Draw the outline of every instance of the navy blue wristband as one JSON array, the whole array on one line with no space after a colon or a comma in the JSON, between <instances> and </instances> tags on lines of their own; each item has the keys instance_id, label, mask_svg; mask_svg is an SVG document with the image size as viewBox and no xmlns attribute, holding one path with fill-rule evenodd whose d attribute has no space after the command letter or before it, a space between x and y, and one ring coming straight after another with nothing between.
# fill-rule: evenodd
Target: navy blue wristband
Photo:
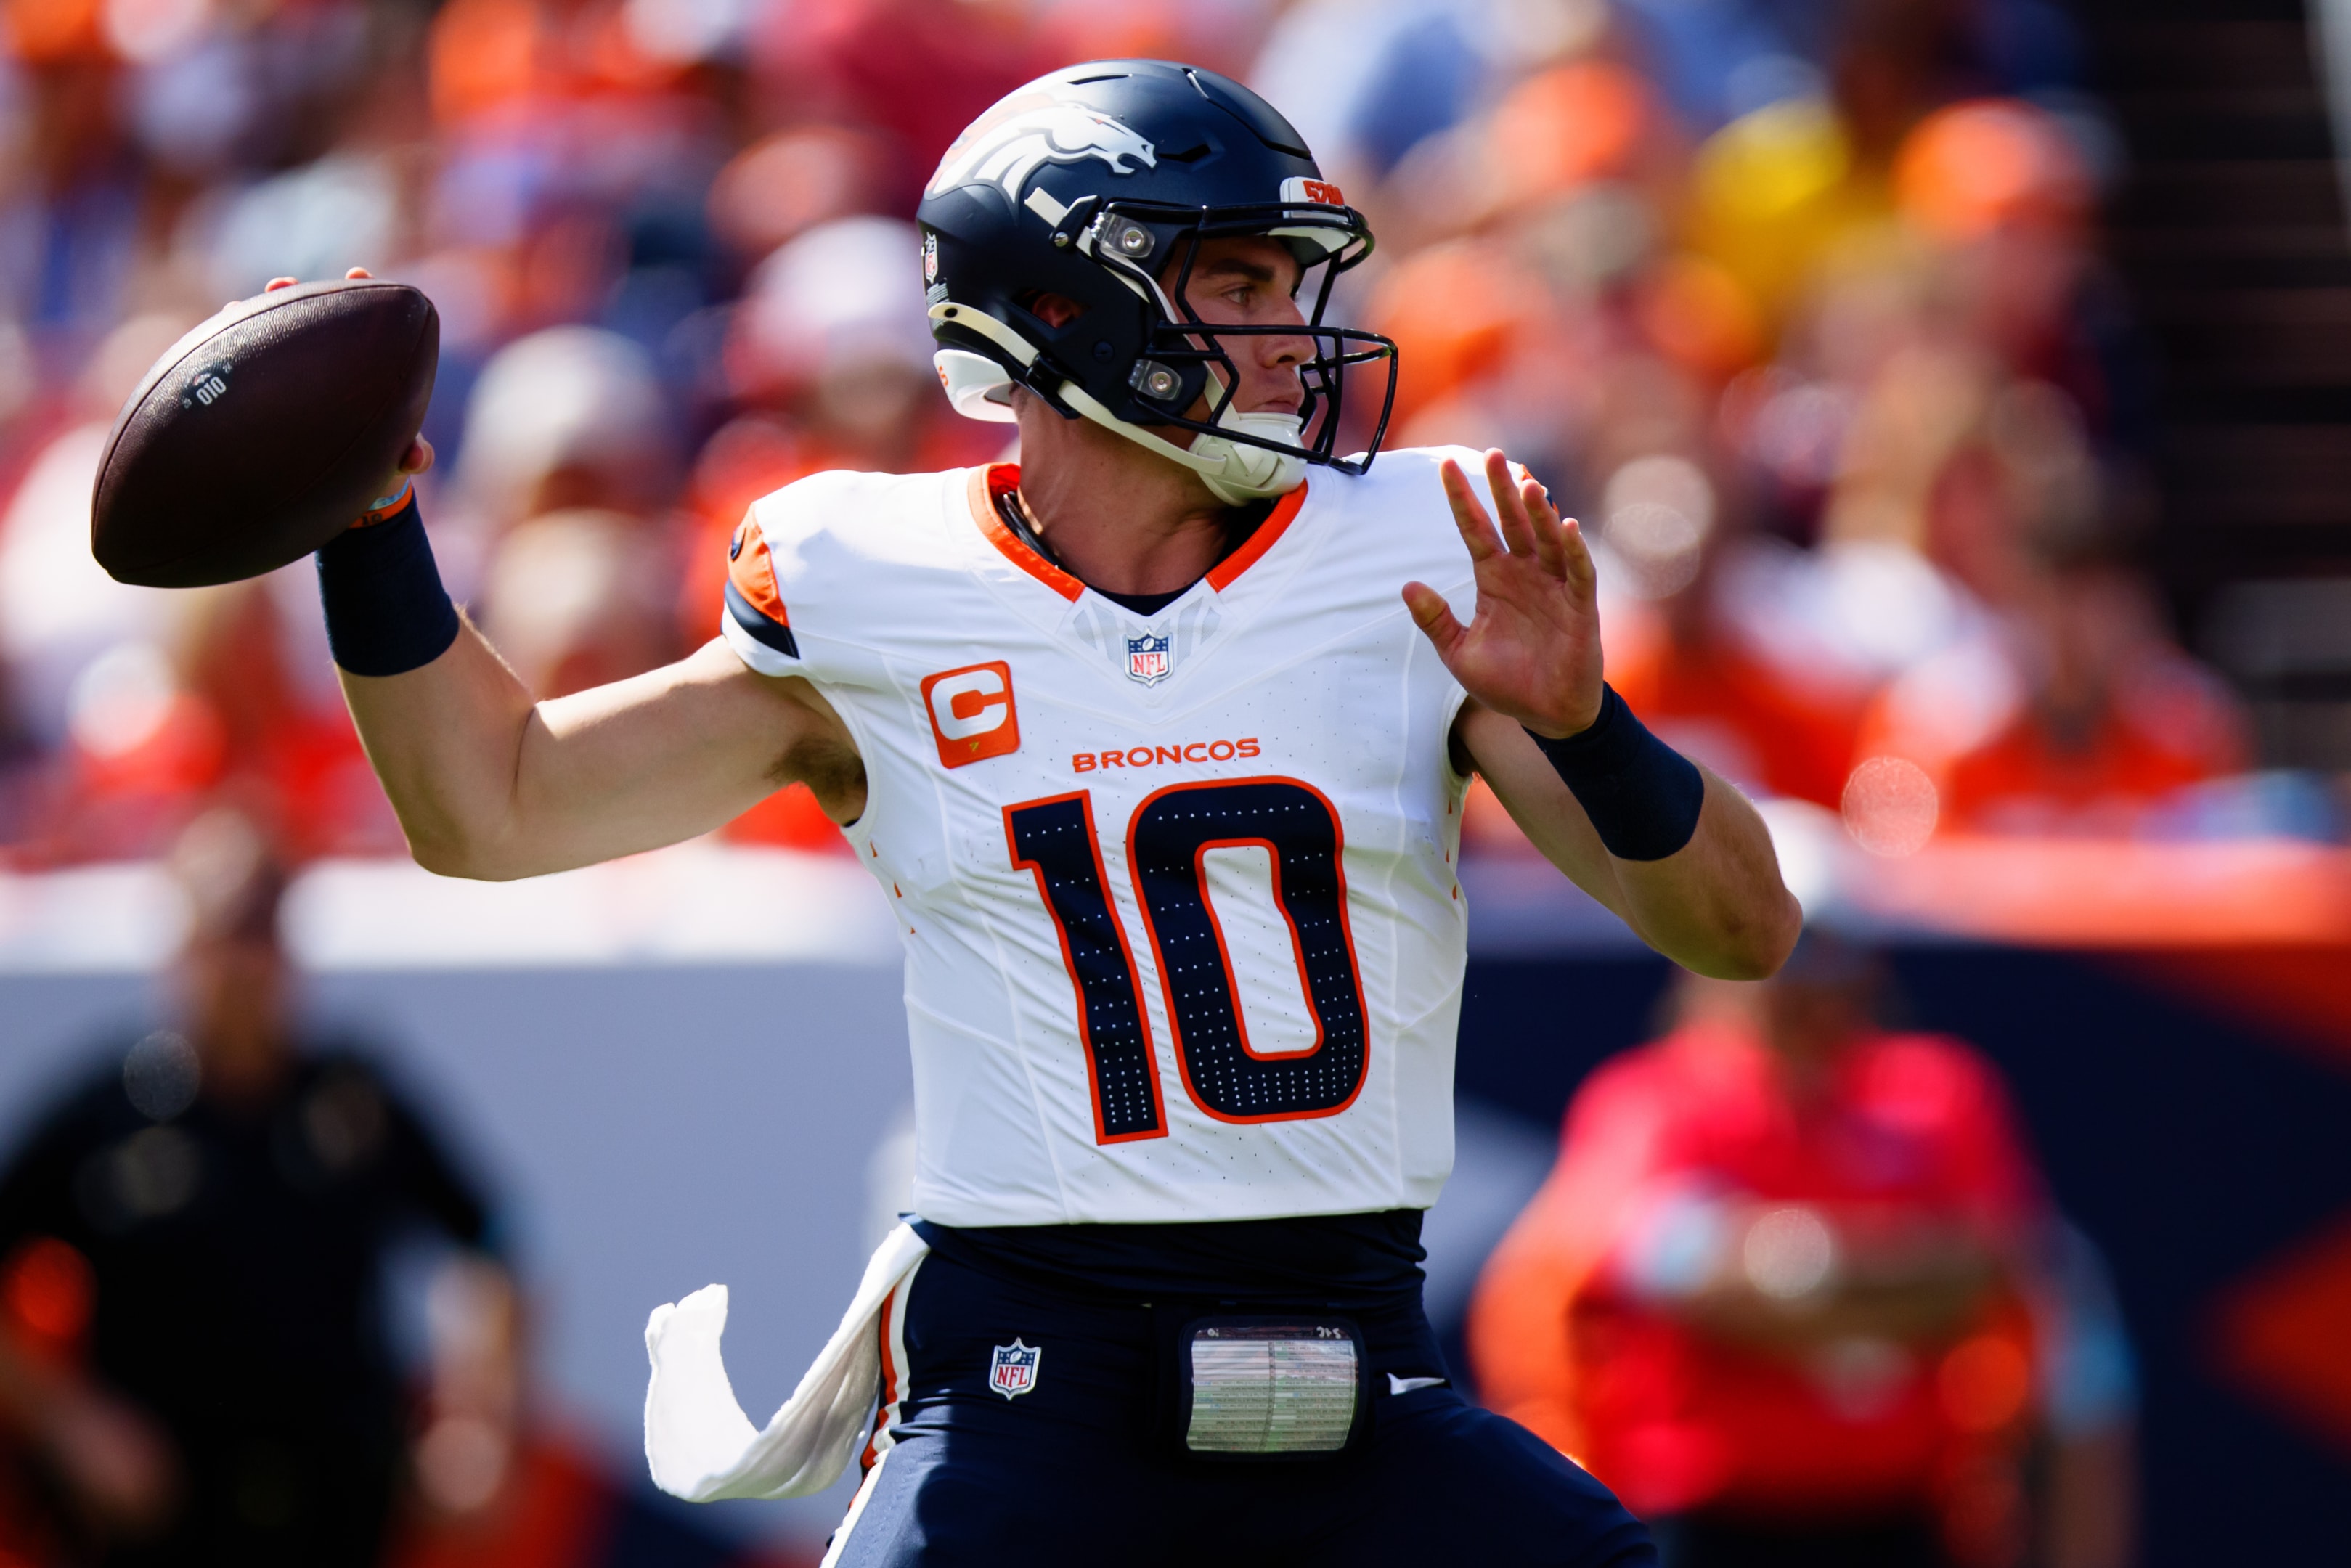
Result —
<instances>
[{"instance_id":1,"label":"navy blue wristband","mask_svg":"<svg viewBox=\"0 0 2351 1568\"><path fill-rule=\"evenodd\" d=\"M454 643L461 628L458 614L442 583L413 496L385 521L345 530L317 551L318 574L329 639L336 664L352 674L381 677L402 674L433 662Z\"/></svg>"},{"instance_id":2,"label":"navy blue wristband","mask_svg":"<svg viewBox=\"0 0 2351 1568\"><path fill-rule=\"evenodd\" d=\"M1650 733L1616 693L1604 684L1601 710L1593 725L1574 736L1553 739L1528 732L1583 807L1607 851L1617 859L1643 862L1665 859L1683 848L1695 833L1704 800L1704 778L1691 762Z\"/></svg>"}]
</instances>

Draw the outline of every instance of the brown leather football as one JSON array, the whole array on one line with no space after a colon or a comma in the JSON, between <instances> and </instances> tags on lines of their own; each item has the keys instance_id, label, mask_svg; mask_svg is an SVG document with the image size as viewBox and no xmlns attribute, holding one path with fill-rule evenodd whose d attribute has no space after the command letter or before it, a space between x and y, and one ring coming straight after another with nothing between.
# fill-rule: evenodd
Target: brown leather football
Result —
<instances>
[{"instance_id":1,"label":"brown leather football","mask_svg":"<svg viewBox=\"0 0 2351 1568\"><path fill-rule=\"evenodd\" d=\"M152 367L118 417L96 482L92 513L92 553L111 576L124 582L162 587L193 587L259 576L316 550L379 499L425 416L437 369L438 319L432 302L413 286L361 278L303 284L234 303L183 337Z\"/></svg>"}]
</instances>

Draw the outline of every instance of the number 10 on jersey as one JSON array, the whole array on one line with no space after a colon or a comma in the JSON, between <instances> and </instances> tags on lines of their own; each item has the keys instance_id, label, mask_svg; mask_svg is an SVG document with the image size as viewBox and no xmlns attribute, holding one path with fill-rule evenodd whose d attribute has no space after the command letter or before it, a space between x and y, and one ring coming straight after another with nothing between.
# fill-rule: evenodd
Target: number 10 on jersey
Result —
<instances>
[{"instance_id":1,"label":"number 10 on jersey","mask_svg":"<svg viewBox=\"0 0 2351 1568\"><path fill-rule=\"evenodd\" d=\"M1127 858L1165 1001L1183 1082L1196 1104L1217 1120L1243 1124L1302 1119L1343 1112L1361 1089L1367 1067L1365 1009L1348 924L1339 818L1321 792L1294 779L1260 778L1171 786L1146 797L1127 824ZM1032 873L1055 926L1076 995L1100 1143L1160 1137L1166 1130L1150 1030L1129 943L1108 887L1088 790L1008 806L1003 813L1013 867ZM1251 1049L1231 957L1207 891L1206 856L1211 849L1260 847L1270 856L1272 894L1288 925L1303 997L1316 1030L1312 1049L1276 1055Z\"/></svg>"}]
</instances>

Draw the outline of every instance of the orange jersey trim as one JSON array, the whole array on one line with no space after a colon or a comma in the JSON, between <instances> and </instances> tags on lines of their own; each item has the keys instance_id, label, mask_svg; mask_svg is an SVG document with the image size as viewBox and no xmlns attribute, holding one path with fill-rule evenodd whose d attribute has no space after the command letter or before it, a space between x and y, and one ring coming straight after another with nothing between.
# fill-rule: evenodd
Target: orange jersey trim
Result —
<instances>
[{"instance_id":1,"label":"orange jersey trim","mask_svg":"<svg viewBox=\"0 0 2351 1568\"><path fill-rule=\"evenodd\" d=\"M1018 490L1019 475L1018 464L993 464L973 470L967 488L972 517L983 534L1008 560L1066 600L1074 602L1085 590L1081 581L1040 556L1008 528L997 507L997 497Z\"/></svg>"},{"instance_id":2,"label":"orange jersey trim","mask_svg":"<svg viewBox=\"0 0 2351 1568\"><path fill-rule=\"evenodd\" d=\"M1308 485L1304 482L1281 497L1269 516L1242 546L1210 570L1206 579L1213 591L1221 592L1272 548L1294 519L1307 497Z\"/></svg>"},{"instance_id":3,"label":"orange jersey trim","mask_svg":"<svg viewBox=\"0 0 2351 1568\"><path fill-rule=\"evenodd\" d=\"M752 607L780 626L789 626L789 616L774 574L773 564L761 529L757 521L747 516L738 526L730 543L728 578L735 588Z\"/></svg>"},{"instance_id":4,"label":"orange jersey trim","mask_svg":"<svg viewBox=\"0 0 2351 1568\"><path fill-rule=\"evenodd\" d=\"M970 509L979 529L1009 561L1072 603L1084 592L1085 585L1071 574L1041 557L1007 527L998 508L998 497L1017 490L1020 477L1018 464L995 464L973 470L967 488ZM1205 578L1213 591L1221 592L1259 559L1279 541L1297 515L1307 497L1308 486L1304 482L1280 498L1270 514L1240 548L1211 570Z\"/></svg>"}]
</instances>

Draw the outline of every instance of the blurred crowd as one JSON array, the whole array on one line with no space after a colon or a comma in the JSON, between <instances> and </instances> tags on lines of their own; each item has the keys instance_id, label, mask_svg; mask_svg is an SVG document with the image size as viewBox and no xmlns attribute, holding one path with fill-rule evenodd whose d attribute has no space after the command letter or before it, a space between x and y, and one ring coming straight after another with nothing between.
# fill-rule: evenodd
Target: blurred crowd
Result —
<instances>
[{"instance_id":1,"label":"blurred crowd","mask_svg":"<svg viewBox=\"0 0 2351 1568\"><path fill-rule=\"evenodd\" d=\"M1186 57L1246 78L1289 113L1382 238L1339 307L1403 346L1392 444L1504 444L1587 522L1603 559L1610 677L1656 729L1750 790L1838 811L1865 848L1903 853L1938 830L2138 836L2335 830L2327 790L2254 773L2235 702L2177 646L2133 555L2147 513L2148 373L2096 249L2095 207L2120 151L2081 81L2081 41L2052 0L5 0L0 37L0 837L21 867L154 854L208 802L264 816L293 856L396 852L400 840L340 706L306 567L222 590L166 594L112 584L87 555L88 492L110 420L155 354L225 300L360 264L424 287L443 318L426 514L450 584L533 688L551 695L654 665L706 640L717 622L725 538L751 497L815 469L946 467L999 456L1004 432L955 418L932 380L909 214L937 156L963 123L1011 86L1068 59L1125 53ZM729 827L737 837L823 849L838 838L797 789ZM1489 800L1471 810L1471 852L1519 853L1523 843Z\"/></svg>"}]
</instances>

